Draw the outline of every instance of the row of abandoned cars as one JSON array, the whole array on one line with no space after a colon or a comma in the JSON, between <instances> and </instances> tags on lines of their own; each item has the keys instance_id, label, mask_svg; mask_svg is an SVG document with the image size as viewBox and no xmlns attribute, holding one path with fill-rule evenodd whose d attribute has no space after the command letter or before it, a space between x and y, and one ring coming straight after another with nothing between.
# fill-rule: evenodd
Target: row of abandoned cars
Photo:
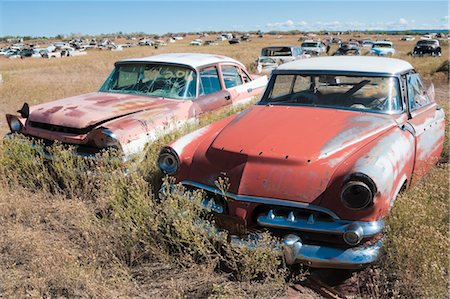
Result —
<instances>
[{"instance_id":1,"label":"row of abandoned cars","mask_svg":"<svg viewBox=\"0 0 450 299\"><path fill-rule=\"evenodd\" d=\"M270 77L250 74L243 64L231 58L219 55L188 53L175 53L119 61L98 91L33 106L25 103L18 113L6 115L10 130L7 139L19 134L40 142L36 149L50 155L45 148L56 140L72 148L73 154L96 160L97 154L111 148L119 151L124 160L140 159L148 145L160 136L196 119L201 115L228 106L247 103L259 95L259 101L244 110L186 135L162 148L157 162L161 170L189 190L202 192L204 206L213 216L218 226L244 242L251 231L268 231L280 241L275 246L282 251L288 264L299 263L320 268L360 269L376 261L382 250L384 222L400 191L413 185L438 161L444 142L444 112L434 100L434 89L425 87L420 76L408 62L391 58L352 56L319 57L288 62L273 70ZM216 185L219 179L228 180L226 191ZM160 197L163 201L170 187L161 188Z\"/></svg>"}]
</instances>

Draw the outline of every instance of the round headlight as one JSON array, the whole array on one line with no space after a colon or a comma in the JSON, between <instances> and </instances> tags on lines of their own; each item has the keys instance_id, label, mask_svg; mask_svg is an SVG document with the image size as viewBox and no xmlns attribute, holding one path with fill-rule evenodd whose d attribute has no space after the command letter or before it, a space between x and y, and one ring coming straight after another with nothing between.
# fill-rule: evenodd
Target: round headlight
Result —
<instances>
[{"instance_id":1,"label":"round headlight","mask_svg":"<svg viewBox=\"0 0 450 299\"><path fill-rule=\"evenodd\" d=\"M158 160L158 163L159 167L163 173L170 175L172 175L176 173L179 167L179 159L177 154L170 148L165 148L161 150Z\"/></svg>"},{"instance_id":2,"label":"round headlight","mask_svg":"<svg viewBox=\"0 0 450 299\"><path fill-rule=\"evenodd\" d=\"M363 209L370 205L372 203L374 194L367 184L363 182L359 181L350 181L344 185L341 195L341 199L344 204L347 208L358 210Z\"/></svg>"}]
</instances>

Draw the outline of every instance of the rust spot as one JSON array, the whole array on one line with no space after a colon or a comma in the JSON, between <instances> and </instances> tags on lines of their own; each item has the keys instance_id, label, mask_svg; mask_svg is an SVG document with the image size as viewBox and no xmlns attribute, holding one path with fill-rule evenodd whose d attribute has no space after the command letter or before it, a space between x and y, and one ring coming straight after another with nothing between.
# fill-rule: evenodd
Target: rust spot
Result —
<instances>
[{"instance_id":1,"label":"rust spot","mask_svg":"<svg viewBox=\"0 0 450 299\"><path fill-rule=\"evenodd\" d=\"M53 107L45 111L44 114L52 114L57 112L63 108L63 106L57 106Z\"/></svg>"},{"instance_id":2,"label":"rust spot","mask_svg":"<svg viewBox=\"0 0 450 299\"><path fill-rule=\"evenodd\" d=\"M75 117L80 117L84 115L85 113L79 110L73 110L65 114L66 116Z\"/></svg>"}]
</instances>

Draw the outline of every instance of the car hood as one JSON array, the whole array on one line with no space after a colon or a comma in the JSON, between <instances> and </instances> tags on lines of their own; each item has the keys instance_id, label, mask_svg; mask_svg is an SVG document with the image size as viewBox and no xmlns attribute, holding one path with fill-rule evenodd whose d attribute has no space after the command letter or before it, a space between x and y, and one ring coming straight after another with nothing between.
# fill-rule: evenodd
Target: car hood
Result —
<instances>
[{"instance_id":1,"label":"car hood","mask_svg":"<svg viewBox=\"0 0 450 299\"><path fill-rule=\"evenodd\" d=\"M309 203L314 202L325 189L334 171L346 158L366 144L396 124L395 120L390 116L323 108L283 106L267 106L257 105L238 116L224 128L204 151L197 151L193 158L194 163L190 175L192 180L213 186L219 176L226 176L230 181L230 192L244 195L285 199Z\"/></svg>"},{"instance_id":2,"label":"car hood","mask_svg":"<svg viewBox=\"0 0 450 299\"><path fill-rule=\"evenodd\" d=\"M95 92L91 93L67 98L55 101L34 106L30 108L30 114L28 120L36 122L61 126L71 128L83 129L123 116L139 112L145 110L149 110L172 107L177 105L181 101L124 94Z\"/></svg>"}]
</instances>

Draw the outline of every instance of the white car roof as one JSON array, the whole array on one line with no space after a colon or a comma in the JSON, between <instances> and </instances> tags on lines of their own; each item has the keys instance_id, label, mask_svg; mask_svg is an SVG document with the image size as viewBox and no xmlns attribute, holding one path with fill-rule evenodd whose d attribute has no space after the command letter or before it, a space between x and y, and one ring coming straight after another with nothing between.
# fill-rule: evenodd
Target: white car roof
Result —
<instances>
[{"instance_id":1,"label":"white car roof","mask_svg":"<svg viewBox=\"0 0 450 299\"><path fill-rule=\"evenodd\" d=\"M171 53L167 54L162 54L146 57L141 58L125 59L117 62L149 62L172 63L185 65L189 66L193 68L198 68L202 66L211 64L220 63L224 63L228 62L237 64L245 69L245 66L237 60L230 58L226 56L213 54L191 53Z\"/></svg>"},{"instance_id":2,"label":"white car roof","mask_svg":"<svg viewBox=\"0 0 450 299\"><path fill-rule=\"evenodd\" d=\"M374 57L348 56L335 56L331 57L322 57L299 60L280 65L277 69L282 70L318 71L335 71L354 72L383 73L396 74L413 69L413 66L409 63L403 60L390 58Z\"/></svg>"},{"instance_id":3,"label":"white car roof","mask_svg":"<svg viewBox=\"0 0 450 299\"><path fill-rule=\"evenodd\" d=\"M389 41L375 41L374 44L386 44L393 45L393 43Z\"/></svg>"}]
</instances>

